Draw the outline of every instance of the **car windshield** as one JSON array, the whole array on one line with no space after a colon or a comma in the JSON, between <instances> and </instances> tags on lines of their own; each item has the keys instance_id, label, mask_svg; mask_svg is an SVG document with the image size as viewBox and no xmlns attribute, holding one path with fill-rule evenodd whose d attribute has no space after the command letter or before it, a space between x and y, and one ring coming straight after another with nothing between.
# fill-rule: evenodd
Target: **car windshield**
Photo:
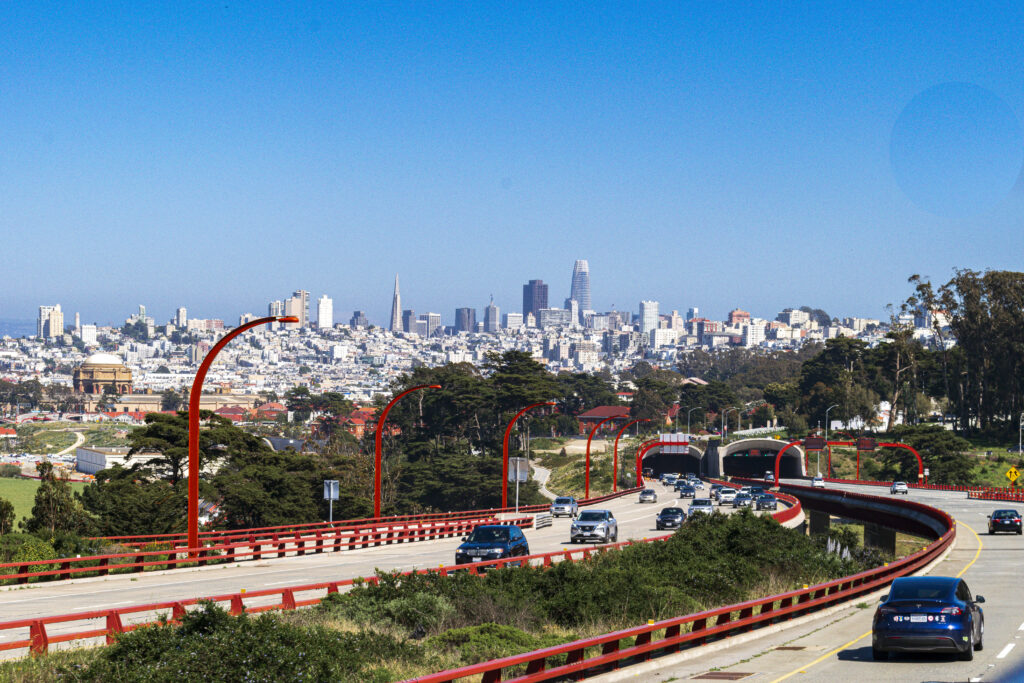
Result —
<instances>
[{"instance_id":1,"label":"car windshield","mask_svg":"<svg viewBox=\"0 0 1024 683\"><path fill-rule=\"evenodd\" d=\"M485 527L475 529L470 535L467 540L468 542L479 543L507 542L509 535L508 529L504 528Z\"/></svg>"},{"instance_id":2,"label":"car windshield","mask_svg":"<svg viewBox=\"0 0 1024 683\"><path fill-rule=\"evenodd\" d=\"M993 513L992 517L995 519L1015 518L1021 516L1014 510L998 510Z\"/></svg>"},{"instance_id":3,"label":"car windshield","mask_svg":"<svg viewBox=\"0 0 1024 683\"><path fill-rule=\"evenodd\" d=\"M946 580L920 579L921 580L903 581L898 580L893 583L889 598L891 600L903 600L926 599L938 600L949 597L952 592L952 583Z\"/></svg>"},{"instance_id":4,"label":"car windshield","mask_svg":"<svg viewBox=\"0 0 1024 683\"><path fill-rule=\"evenodd\" d=\"M641 493L646 494L653 494L656 492L652 489L646 489Z\"/></svg>"},{"instance_id":5,"label":"car windshield","mask_svg":"<svg viewBox=\"0 0 1024 683\"><path fill-rule=\"evenodd\" d=\"M698 499L693 501L690 507L710 506L712 502L708 499Z\"/></svg>"},{"instance_id":6,"label":"car windshield","mask_svg":"<svg viewBox=\"0 0 1024 683\"><path fill-rule=\"evenodd\" d=\"M572 503L572 499L567 497L560 497L555 499L554 503L557 504L570 504Z\"/></svg>"},{"instance_id":7,"label":"car windshield","mask_svg":"<svg viewBox=\"0 0 1024 683\"><path fill-rule=\"evenodd\" d=\"M894 482L894 486L906 486L906 484L905 482L897 481L898 482Z\"/></svg>"},{"instance_id":8,"label":"car windshield","mask_svg":"<svg viewBox=\"0 0 1024 683\"><path fill-rule=\"evenodd\" d=\"M579 516L579 521L604 521L606 518L606 513L598 511L583 511Z\"/></svg>"},{"instance_id":9,"label":"car windshield","mask_svg":"<svg viewBox=\"0 0 1024 683\"><path fill-rule=\"evenodd\" d=\"M669 508L664 508L661 512L662 515L680 515L684 512L681 508L671 507Z\"/></svg>"}]
</instances>

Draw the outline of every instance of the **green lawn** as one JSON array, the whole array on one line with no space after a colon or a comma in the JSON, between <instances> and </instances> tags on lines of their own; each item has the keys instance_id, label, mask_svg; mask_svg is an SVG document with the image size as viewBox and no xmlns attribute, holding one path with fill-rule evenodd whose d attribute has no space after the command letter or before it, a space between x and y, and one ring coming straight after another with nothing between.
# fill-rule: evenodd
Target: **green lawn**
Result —
<instances>
[{"instance_id":1,"label":"green lawn","mask_svg":"<svg viewBox=\"0 0 1024 683\"><path fill-rule=\"evenodd\" d=\"M36 490L40 484L39 480L15 478L0 478L0 498L5 498L14 504L16 521L31 514ZM79 493L86 485L82 483L71 483L72 490Z\"/></svg>"}]
</instances>

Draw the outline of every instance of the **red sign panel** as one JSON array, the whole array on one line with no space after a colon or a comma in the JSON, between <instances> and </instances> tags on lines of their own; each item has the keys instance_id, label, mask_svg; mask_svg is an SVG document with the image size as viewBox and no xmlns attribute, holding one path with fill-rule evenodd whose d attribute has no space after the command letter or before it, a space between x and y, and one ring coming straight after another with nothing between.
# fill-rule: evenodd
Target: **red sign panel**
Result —
<instances>
[{"instance_id":1,"label":"red sign panel","mask_svg":"<svg viewBox=\"0 0 1024 683\"><path fill-rule=\"evenodd\" d=\"M824 438L819 436L809 436L804 439L804 446L806 450L824 450L826 446L826 442Z\"/></svg>"},{"instance_id":2,"label":"red sign panel","mask_svg":"<svg viewBox=\"0 0 1024 683\"><path fill-rule=\"evenodd\" d=\"M867 437L859 437L856 442L856 447L858 451L872 451L876 449L877 443L875 439Z\"/></svg>"},{"instance_id":3,"label":"red sign panel","mask_svg":"<svg viewBox=\"0 0 1024 683\"><path fill-rule=\"evenodd\" d=\"M762 454L761 453L758 449L751 449L748 454L752 457L758 457Z\"/></svg>"}]
</instances>

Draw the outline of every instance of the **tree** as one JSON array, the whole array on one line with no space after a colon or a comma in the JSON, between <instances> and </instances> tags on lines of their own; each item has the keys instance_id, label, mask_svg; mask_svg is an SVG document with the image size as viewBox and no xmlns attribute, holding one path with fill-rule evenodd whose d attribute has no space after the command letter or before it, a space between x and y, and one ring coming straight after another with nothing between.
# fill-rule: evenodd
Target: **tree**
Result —
<instances>
[{"instance_id":1,"label":"tree","mask_svg":"<svg viewBox=\"0 0 1024 683\"><path fill-rule=\"evenodd\" d=\"M75 499L66 480L56 477L53 466L48 462L37 463L37 468L41 481L35 495L34 503L30 517L21 523L22 528L31 533L45 533L51 537L60 532L72 532L78 534L90 533L94 525L82 507L81 503Z\"/></svg>"},{"instance_id":2,"label":"tree","mask_svg":"<svg viewBox=\"0 0 1024 683\"><path fill-rule=\"evenodd\" d=\"M175 486L162 479L152 479L134 469L125 469L119 466L98 472L94 481L86 486L79 496L84 508L95 517L99 533L105 536L156 534L179 532L186 528L187 496L187 481L181 480Z\"/></svg>"},{"instance_id":3,"label":"tree","mask_svg":"<svg viewBox=\"0 0 1024 683\"><path fill-rule=\"evenodd\" d=\"M14 508L13 503L4 498L0 498L0 536L9 533L13 530L14 522Z\"/></svg>"},{"instance_id":4,"label":"tree","mask_svg":"<svg viewBox=\"0 0 1024 683\"><path fill-rule=\"evenodd\" d=\"M169 388L162 392L161 397L161 409L165 411L176 411L182 404L182 397L173 389Z\"/></svg>"}]
</instances>

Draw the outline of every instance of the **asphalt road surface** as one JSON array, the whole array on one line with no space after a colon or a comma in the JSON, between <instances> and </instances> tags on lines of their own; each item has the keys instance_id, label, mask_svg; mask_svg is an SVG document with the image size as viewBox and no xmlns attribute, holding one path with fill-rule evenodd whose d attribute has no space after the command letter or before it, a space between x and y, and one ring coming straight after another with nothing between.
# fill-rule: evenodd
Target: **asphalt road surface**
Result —
<instances>
[{"instance_id":1,"label":"asphalt road surface","mask_svg":"<svg viewBox=\"0 0 1024 683\"><path fill-rule=\"evenodd\" d=\"M929 571L930 576L962 576L974 594L984 596L985 634L983 651L976 652L973 662L958 661L954 655L893 655L888 662L874 662L871 653L871 621L880 596L869 598L829 615L748 643L700 655L677 664L631 674L632 680L654 681L687 680L714 671L719 678L731 673L730 680L757 681L826 681L833 683L852 681L1024 681L1024 601L1020 589L1024 551L1024 537L1013 534L987 535L987 515L996 508L1024 509L1024 505L1004 502L967 500L965 493L911 490L907 498L948 511L958 522L956 543L945 559ZM832 485L827 486L885 497L890 497L888 487ZM619 676L602 676L593 680L610 680Z\"/></svg>"}]
</instances>

